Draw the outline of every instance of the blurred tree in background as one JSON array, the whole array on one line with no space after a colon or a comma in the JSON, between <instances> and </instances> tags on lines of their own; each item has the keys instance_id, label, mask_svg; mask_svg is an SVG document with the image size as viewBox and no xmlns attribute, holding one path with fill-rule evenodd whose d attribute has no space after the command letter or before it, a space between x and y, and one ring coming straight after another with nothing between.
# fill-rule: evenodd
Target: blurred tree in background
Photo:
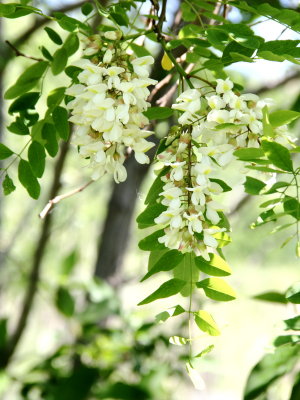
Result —
<instances>
[{"instance_id":1,"label":"blurred tree in background","mask_svg":"<svg viewBox=\"0 0 300 400\"><path fill-rule=\"evenodd\" d=\"M0 5L0 137L1 180L4 194L0 199L0 300L0 393L2 399L79 399L180 399L185 396L191 399L245 399L296 400L300 398L299 369L299 318L296 307L299 302L299 271L295 251L299 251L299 146L296 141L288 143L272 141L278 128L288 123L291 134L298 138L299 96L300 23L299 6L293 1L119 1L23 1L16 3L6 2ZM155 57L148 76L159 84L150 86L147 130L155 132L150 139L155 145L147 153L151 161L166 147L165 137L177 122L179 113L171 108L177 96L190 87L215 87L216 79L225 80L229 75L238 94L251 92L263 98L273 98L272 113L265 112L262 120L265 145L255 154L246 148L237 150L235 159L220 177L234 189L221 199L228 205L233 244L223 251L236 272L230 281L238 293L238 301L228 304L215 304L216 297L193 299L196 309L210 308L222 329L222 337L209 336L207 326L199 323L201 331L192 329L197 355L189 375L200 394L196 391L185 373L185 366L191 359L184 346L175 346L185 337L191 342L191 329L179 308L172 314L168 308L175 305L167 299L162 301L163 308L153 305L139 309L136 304L161 283L138 283L146 272L147 256L138 250L137 242L146 235L136 229L135 216L142 211L147 192L156 177L151 164L139 164L132 151L126 154L127 180L117 184L109 173L91 185L88 169L80 165L75 147L71 145L74 125L68 123L67 103L71 100L65 88L79 83L76 62L82 55L86 36L93 43L94 34L122 31L130 52L137 57ZM211 259L206 265L202 258L195 266L207 277L230 275ZM151 207L136 220L151 235L155 216ZM143 246L151 252L149 267L160 259L153 249ZM241 161L250 167L244 175L239 172ZM168 263L160 266L156 272L172 270ZM154 188L152 201L156 201L162 190ZM273 173L273 180L264 179L260 173ZM160 324L171 316L176 316L164 326ZM183 282L185 278L177 274L176 279ZM297 192L286 191L293 185ZM162 292L161 299L171 295ZM171 263L170 252L165 260Z\"/></svg>"}]
</instances>

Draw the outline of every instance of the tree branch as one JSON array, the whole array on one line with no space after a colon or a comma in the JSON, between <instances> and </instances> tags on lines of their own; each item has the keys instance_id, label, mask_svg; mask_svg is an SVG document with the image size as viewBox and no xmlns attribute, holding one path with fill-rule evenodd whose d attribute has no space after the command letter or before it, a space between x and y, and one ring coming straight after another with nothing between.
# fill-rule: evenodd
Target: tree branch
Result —
<instances>
[{"instance_id":1,"label":"tree branch","mask_svg":"<svg viewBox=\"0 0 300 400\"><path fill-rule=\"evenodd\" d=\"M7 40L6 39L5 43L12 48L12 49L15 53L16 56L21 56L32 60L39 61L44 61L43 59L30 56L26 55L18 50L16 47Z\"/></svg>"},{"instance_id":2,"label":"tree branch","mask_svg":"<svg viewBox=\"0 0 300 400\"><path fill-rule=\"evenodd\" d=\"M44 208L39 215L40 218L43 219L46 217L53 207L56 204L65 199L83 191L86 188L95 181L94 180L90 180L90 181L80 187L77 188L67 193L60 195L57 196L48 201L47 205Z\"/></svg>"},{"instance_id":3,"label":"tree branch","mask_svg":"<svg viewBox=\"0 0 300 400\"><path fill-rule=\"evenodd\" d=\"M49 239L50 230L52 225L52 214L48 213L43 221L33 258L28 284L16 326L3 351L0 358L0 368L5 368L9 363L18 345L26 327L27 322L34 300L40 276L40 270L45 254L46 247ZM70 142L68 141L62 143L60 154L56 162L53 178L50 190L49 198L53 198L56 197L61 185L60 179L68 152Z\"/></svg>"}]
</instances>

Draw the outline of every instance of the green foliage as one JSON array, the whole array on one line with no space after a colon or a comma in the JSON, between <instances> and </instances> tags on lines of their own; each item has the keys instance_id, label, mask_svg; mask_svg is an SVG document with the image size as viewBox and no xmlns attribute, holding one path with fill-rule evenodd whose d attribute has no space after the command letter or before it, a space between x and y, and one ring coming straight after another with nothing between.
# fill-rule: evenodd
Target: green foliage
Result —
<instances>
[{"instance_id":1,"label":"green foliage","mask_svg":"<svg viewBox=\"0 0 300 400\"><path fill-rule=\"evenodd\" d=\"M300 346L295 346L291 344L288 344L277 348L273 354L268 354L262 358L262 359L253 369L248 379L245 390L244 396L244 400L252 400L257 399L260 394L265 393L269 386L279 378L285 374L291 371L299 358L300 350Z\"/></svg>"},{"instance_id":2,"label":"green foliage","mask_svg":"<svg viewBox=\"0 0 300 400\"><path fill-rule=\"evenodd\" d=\"M16 188L14 184L12 179L10 178L8 174L6 174L4 179L2 183L3 192L5 196L6 196L13 192Z\"/></svg>"},{"instance_id":3,"label":"green foliage","mask_svg":"<svg viewBox=\"0 0 300 400\"><path fill-rule=\"evenodd\" d=\"M151 120L165 119L168 118L173 115L173 111L171 108L165 107L151 107L146 112L145 110L144 115Z\"/></svg>"},{"instance_id":4,"label":"green foliage","mask_svg":"<svg viewBox=\"0 0 300 400\"><path fill-rule=\"evenodd\" d=\"M69 132L68 111L64 108L60 106L56 106L58 107L55 107L52 113L53 123L54 121L55 128L59 135L63 140L68 140L69 134Z\"/></svg>"},{"instance_id":5,"label":"green foliage","mask_svg":"<svg viewBox=\"0 0 300 400\"><path fill-rule=\"evenodd\" d=\"M283 146L277 143L265 140L263 140L262 143L262 147L267 157L273 164L275 166L283 170L283 171L287 171L289 172L293 171L293 167L289 151Z\"/></svg>"},{"instance_id":6,"label":"green foliage","mask_svg":"<svg viewBox=\"0 0 300 400\"><path fill-rule=\"evenodd\" d=\"M173 269L183 260L184 256L182 253L177 250L169 250L160 257L157 262L153 265L146 275L143 277L141 281L143 281L147 279L151 276L159 272L164 271L169 271Z\"/></svg>"},{"instance_id":7,"label":"green foliage","mask_svg":"<svg viewBox=\"0 0 300 400\"><path fill-rule=\"evenodd\" d=\"M220 278L208 278L198 282L197 283L197 287L203 289L207 297L217 301L230 301L235 299L236 295L234 291L225 281Z\"/></svg>"},{"instance_id":8,"label":"green foliage","mask_svg":"<svg viewBox=\"0 0 300 400\"><path fill-rule=\"evenodd\" d=\"M39 81L42 77L46 70L48 66L48 62L44 61L41 61L34 64L25 70L17 80L15 84L6 91L5 96L4 94L5 99L12 99L18 97L23 94L26 93L36 86Z\"/></svg>"},{"instance_id":9,"label":"green foliage","mask_svg":"<svg viewBox=\"0 0 300 400\"><path fill-rule=\"evenodd\" d=\"M220 335L220 331L213 318L209 313L203 310L201 310L193 314L194 315L195 321L200 330L207 333L211 336L218 336Z\"/></svg>"},{"instance_id":10,"label":"green foliage","mask_svg":"<svg viewBox=\"0 0 300 400\"><path fill-rule=\"evenodd\" d=\"M28 151L28 160L33 173L37 178L41 178L43 175L45 167L45 160L46 156L44 148L39 142L33 141L30 145Z\"/></svg>"},{"instance_id":11,"label":"green foliage","mask_svg":"<svg viewBox=\"0 0 300 400\"><path fill-rule=\"evenodd\" d=\"M60 45L63 43L62 39L56 31L49 27L45 27L44 29L49 37L55 44Z\"/></svg>"},{"instance_id":12,"label":"green foliage","mask_svg":"<svg viewBox=\"0 0 300 400\"><path fill-rule=\"evenodd\" d=\"M276 292L267 292L257 295L256 294L253 298L257 300L260 300L274 303L287 304L288 302L284 294Z\"/></svg>"},{"instance_id":13,"label":"green foliage","mask_svg":"<svg viewBox=\"0 0 300 400\"><path fill-rule=\"evenodd\" d=\"M15 153L14 152L8 148L8 147L1 143L0 144L0 160L3 160L10 157L10 156Z\"/></svg>"},{"instance_id":14,"label":"green foliage","mask_svg":"<svg viewBox=\"0 0 300 400\"><path fill-rule=\"evenodd\" d=\"M244 185L246 194L247 193L253 195L258 195L261 191L266 185L265 183L255 178L247 176Z\"/></svg>"},{"instance_id":15,"label":"green foliage","mask_svg":"<svg viewBox=\"0 0 300 400\"><path fill-rule=\"evenodd\" d=\"M71 317L74 313L75 307L75 302L73 297L68 289L62 286L59 286L56 293L55 303L58 310L67 317Z\"/></svg>"},{"instance_id":16,"label":"green foliage","mask_svg":"<svg viewBox=\"0 0 300 400\"><path fill-rule=\"evenodd\" d=\"M286 294L286 299L290 302L296 304L300 304L300 282L298 282L289 288Z\"/></svg>"},{"instance_id":17,"label":"green foliage","mask_svg":"<svg viewBox=\"0 0 300 400\"><path fill-rule=\"evenodd\" d=\"M170 279L170 280L164 283L154 292L138 304L138 305L142 305L147 304L156 300L169 297L179 293L186 283L185 281L178 279Z\"/></svg>"},{"instance_id":18,"label":"green foliage","mask_svg":"<svg viewBox=\"0 0 300 400\"><path fill-rule=\"evenodd\" d=\"M205 260L204 258L199 256L195 258L195 262L197 267L203 272L209 275L216 276L227 276L231 274L231 269L224 259L222 259L219 255L211 253L210 255L209 253L210 261Z\"/></svg>"},{"instance_id":19,"label":"green foliage","mask_svg":"<svg viewBox=\"0 0 300 400\"><path fill-rule=\"evenodd\" d=\"M40 193L40 187L39 183L37 179L34 175L30 166L29 162L23 159L21 159L18 166L18 177L20 182L26 189L28 193L33 199L37 199L39 197Z\"/></svg>"}]
</instances>

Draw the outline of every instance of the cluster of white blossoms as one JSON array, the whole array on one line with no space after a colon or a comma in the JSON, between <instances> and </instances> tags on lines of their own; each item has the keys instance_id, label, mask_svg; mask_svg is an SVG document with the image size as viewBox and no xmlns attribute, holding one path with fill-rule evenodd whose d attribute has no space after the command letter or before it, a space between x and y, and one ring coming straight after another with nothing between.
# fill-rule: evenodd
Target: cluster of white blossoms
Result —
<instances>
[{"instance_id":1,"label":"cluster of white blossoms","mask_svg":"<svg viewBox=\"0 0 300 400\"><path fill-rule=\"evenodd\" d=\"M161 193L163 203L167 208L155 219L155 223L164 225L165 235L159 238L159 242L163 243L166 247L184 252L194 252L209 260L209 253L219 246L215 234L226 230L222 225L222 214L224 207L213 199L214 195L222 193L223 189L215 178L217 170L227 165L233 158L233 153L237 148L254 147L259 147L259 141L263 133L263 108L266 104L253 94L245 94L239 95L233 92L233 83L228 79L224 80L218 79L215 89L190 89L182 93L171 108L182 111L179 121L180 125L177 134L166 139L171 143L157 158L168 167L168 173L161 178L165 184Z\"/></svg>"},{"instance_id":2,"label":"cluster of white blossoms","mask_svg":"<svg viewBox=\"0 0 300 400\"><path fill-rule=\"evenodd\" d=\"M143 114L150 104L146 101L150 93L148 86L156 84L155 80L149 78L148 66L154 62L153 57L149 56L137 58L126 53L125 44L120 41L121 33L117 31L104 32L103 36L96 35L90 38L84 51L84 58L73 64L82 69L78 76L78 83L74 84L67 89L66 94L75 97L67 105L73 115L69 120L75 124L76 128L72 142L78 146L80 157L89 160L89 165L92 169L92 179L96 180L107 172L113 173L116 183L124 181L128 174L123 164L126 157L126 152L134 151L136 160L140 163L149 163L149 158L145 153L155 145L145 139L153 133L143 128L150 122Z\"/></svg>"}]
</instances>

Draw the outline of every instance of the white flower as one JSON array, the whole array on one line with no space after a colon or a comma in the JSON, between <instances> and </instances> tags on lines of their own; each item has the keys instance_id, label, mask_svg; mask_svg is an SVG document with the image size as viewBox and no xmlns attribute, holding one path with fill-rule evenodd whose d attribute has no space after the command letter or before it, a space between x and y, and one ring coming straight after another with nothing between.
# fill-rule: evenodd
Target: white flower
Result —
<instances>
[{"instance_id":1,"label":"white flower","mask_svg":"<svg viewBox=\"0 0 300 400\"><path fill-rule=\"evenodd\" d=\"M218 123L221 124L229 122L231 122L230 119L230 112L226 110L213 110L208 113L207 118L208 121L213 121Z\"/></svg>"},{"instance_id":2,"label":"white flower","mask_svg":"<svg viewBox=\"0 0 300 400\"><path fill-rule=\"evenodd\" d=\"M195 232L199 233L202 232L203 229L201 220L200 219L201 215L202 217L202 213L194 214L195 213L189 214L185 212L183 215L184 217L188 222L188 230L192 236Z\"/></svg>"},{"instance_id":3,"label":"white flower","mask_svg":"<svg viewBox=\"0 0 300 400\"><path fill-rule=\"evenodd\" d=\"M110 40L117 40L119 37L118 33L115 31L108 31L104 33L104 37Z\"/></svg>"},{"instance_id":4,"label":"white flower","mask_svg":"<svg viewBox=\"0 0 300 400\"><path fill-rule=\"evenodd\" d=\"M233 88L233 84L228 77L226 80L220 79L215 80L217 81L216 91L218 94L225 93L229 91Z\"/></svg>"},{"instance_id":5,"label":"white flower","mask_svg":"<svg viewBox=\"0 0 300 400\"><path fill-rule=\"evenodd\" d=\"M107 49L103 57L103 63L108 64L111 62L113 55L113 51L109 49Z\"/></svg>"},{"instance_id":6,"label":"white flower","mask_svg":"<svg viewBox=\"0 0 300 400\"><path fill-rule=\"evenodd\" d=\"M208 105L211 109L218 109L225 108L226 104L224 100L219 96L215 95L211 95L213 96L206 97L206 98Z\"/></svg>"},{"instance_id":7,"label":"white flower","mask_svg":"<svg viewBox=\"0 0 300 400\"><path fill-rule=\"evenodd\" d=\"M154 63L154 58L151 56L145 56L132 60L131 63L132 65L135 73L140 77L145 78L149 76L148 66Z\"/></svg>"},{"instance_id":8,"label":"white flower","mask_svg":"<svg viewBox=\"0 0 300 400\"><path fill-rule=\"evenodd\" d=\"M177 181L179 181L183 179L183 174L184 174L182 166L186 164L186 163L184 160L183 162L165 163L166 166L171 166L172 170L170 175L171 179L173 179Z\"/></svg>"}]
</instances>

